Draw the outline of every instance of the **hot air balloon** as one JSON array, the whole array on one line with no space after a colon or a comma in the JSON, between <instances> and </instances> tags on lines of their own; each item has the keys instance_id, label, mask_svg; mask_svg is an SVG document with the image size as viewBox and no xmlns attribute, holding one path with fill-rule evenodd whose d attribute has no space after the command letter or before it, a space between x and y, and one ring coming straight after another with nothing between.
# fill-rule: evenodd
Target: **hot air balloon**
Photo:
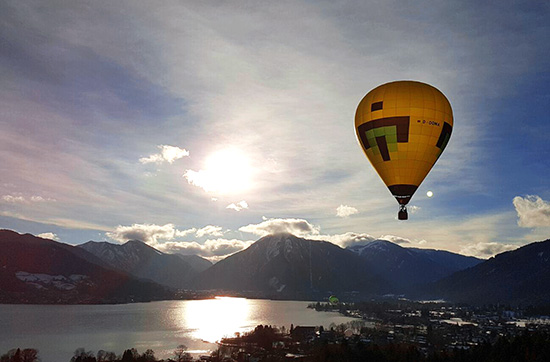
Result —
<instances>
[{"instance_id":1,"label":"hot air balloon","mask_svg":"<svg viewBox=\"0 0 550 362\"><path fill-rule=\"evenodd\" d=\"M355 117L355 128L357 136L365 154L379 175L399 204L398 220L408 220L408 215L406 206L419 186L440 156L447 145L451 135L453 124L452 110L449 101L440 91L431 85L414 81L396 81L381 85L367 93L358 105Z\"/></svg>"},{"instance_id":2,"label":"hot air balloon","mask_svg":"<svg viewBox=\"0 0 550 362\"><path fill-rule=\"evenodd\" d=\"M332 305L337 305L339 303L339 299L336 296L332 295L329 298L329 303Z\"/></svg>"}]
</instances>

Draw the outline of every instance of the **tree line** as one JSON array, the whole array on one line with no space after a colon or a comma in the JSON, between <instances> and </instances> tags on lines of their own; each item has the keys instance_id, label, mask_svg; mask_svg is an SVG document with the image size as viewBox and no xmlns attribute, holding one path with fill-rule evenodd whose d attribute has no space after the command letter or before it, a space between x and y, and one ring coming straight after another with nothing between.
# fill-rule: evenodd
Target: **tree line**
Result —
<instances>
[{"instance_id":1,"label":"tree line","mask_svg":"<svg viewBox=\"0 0 550 362\"><path fill-rule=\"evenodd\" d=\"M308 351L303 360L309 362L361 362L365 361L374 362L468 362L472 361L481 362L545 362L550 361L550 334L546 332L528 332L512 337L501 336L495 343L483 343L468 349L457 348L453 349L445 349L426 354L413 345L405 343L383 345L360 343L352 343L346 340L339 344L317 343ZM122 355L116 355L112 352L108 352L101 350L95 354L82 348L76 350L70 362L183 362L194 361L184 345L180 345L174 351L173 356L165 360L157 359L151 349L146 350L142 355L134 348L125 350ZM41 362L36 349L28 348L26 349L13 349L0 357L0 362ZM277 338L275 331L269 328L257 328L254 332L242 336L250 342L254 342L268 346L270 340ZM261 361L284 361L286 357L269 354ZM217 361L216 357L212 357L211 361Z\"/></svg>"},{"instance_id":2,"label":"tree line","mask_svg":"<svg viewBox=\"0 0 550 362\"><path fill-rule=\"evenodd\" d=\"M156 358L153 349L147 349L144 353L140 354L135 348L131 348L124 351L121 355L117 355L113 352L99 350L96 354L92 351L87 351L83 348L79 348L75 351L73 356L69 362L188 362L193 360L191 355L187 351L186 345L179 345L173 352L173 356L165 360ZM0 362L41 362L38 350L31 348L23 349L17 348L9 351L0 357Z\"/></svg>"}]
</instances>

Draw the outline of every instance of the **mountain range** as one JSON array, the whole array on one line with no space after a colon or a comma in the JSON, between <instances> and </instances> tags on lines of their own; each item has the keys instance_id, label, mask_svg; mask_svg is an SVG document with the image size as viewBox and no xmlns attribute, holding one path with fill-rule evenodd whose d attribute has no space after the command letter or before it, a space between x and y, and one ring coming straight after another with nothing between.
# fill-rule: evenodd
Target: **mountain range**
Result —
<instances>
[{"instance_id":1,"label":"mountain range","mask_svg":"<svg viewBox=\"0 0 550 362\"><path fill-rule=\"evenodd\" d=\"M215 264L197 256L185 256L163 253L140 241L133 240L121 245L90 241L77 247L7 230L0 230L0 302L53 302L76 303L164 299L172 296L166 288L223 291L230 294L247 294L279 299L304 298L316 298L336 293L375 297L390 293L408 297L438 299L475 304L498 303L527 304L550 304L550 240L530 244L485 260L440 250L408 248L385 240L377 240L345 249L326 241L308 240L289 234L268 235L258 240L248 248L232 255Z\"/></svg>"},{"instance_id":2,"label":"mountain range","mask_svg":"<svg viewBox=\"0 0 550 362\"><path fill-rule=\"evenodd\" d=\"M5 303L108 303L138 301L146 301L170 298L173 294L159 284L144 280L140 280L126 273L111 269L100 259L80 248L27 234L20 234L7 230L0 230L0 302Z\"/></svg>"},{"instance_id":3,"label":"mountain range","mask_svg":"<svg viewBox=\"0 0 550 362\"><path fill-rule=\"evenodd\" d=\"M265 292L272 296L289 295L302 291L322 291L329 292L359 290L363 291L368 290L374 294L380 292L385 281L382 277L375 277L374 271L353 252L346 250L326 241L316 241L299 238L291 234L282 233L263 237L246 249L226 258L199 275L195 282L196 288Z\"/></svg>"},{"instance_id":4,"label":"mountain range","mask_svg":"<svg viewBox=\"0 0 550 362\"><path fill-rule=\"evenodd\" d=\"M403 293L414 289L423 284L436 281L450 275L455 272L466 269L478 264L484 260L478 258L465 256L447 251L428 249L406 248L386 240L375 240L363 245L355 245L347 249L354 252L362 258L366 264L370 265L377 275L384 278L390 283L387 287L387 292Z\"/></svg>"},{"instance_id":5,"label":"mountain range","mask_svg":"<svg viewBox=\"0 0 550 362\"><path fill-rule=\"evenodd\" d=\"M501 253L471 268L457 272L451 275L423 288L425 295L460 302L475 304L503 303L518 305L533 305L550 304L550 240L535 242L511 251Z\"/></svg>"},{"instance_id":6,"label":"mountain range","mask_svg":"<svg viewBox=\"0 0 550 362\"><path fill-rule=\"evenodd\" d=\"M169 254L163 253L141 241L131 240L122 245L103 242L97 242L91 241L77 246L93 255L112 268L123 271L139 278L149 279L157 283L173 288L188 288L191 280L201 272L212 266L212 262L194 255Z\"/></svg>"}]
</instances>

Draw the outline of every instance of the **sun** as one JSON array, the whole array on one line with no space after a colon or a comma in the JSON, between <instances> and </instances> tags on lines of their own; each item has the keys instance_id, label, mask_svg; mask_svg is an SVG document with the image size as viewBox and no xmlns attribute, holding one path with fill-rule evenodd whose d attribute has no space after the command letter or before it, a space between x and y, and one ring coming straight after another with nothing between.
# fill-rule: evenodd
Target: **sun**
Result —
<instances>
[{"instance_id":1,"label":"sun","mask_svg":"<svg viewBox=\"0 0 550 362\"><path fill-rule=\"evenodd\" d=\"M252 169L248 158L242 151L235 149L224 149L213 154L208 158L206 163L207 169L211 171L212 181L216 189L221 193L231 193L244 191L250 188L251 184L251 179Z\"/></svg>"},{"instance_id":2,"label":"sun","mask_svg":"<svg viewBox=\"0 0 550 362\"><path fill-rule=\"evenodd\" d=\"M191 184L203 188L206 192L218 194L239 194L252 188L253 169L249 157L241 150L234 148L227 148L215 152L209 156L204 164L205 168L198 171L187 170L184 176Z\"/></svg>"}]
</instances>

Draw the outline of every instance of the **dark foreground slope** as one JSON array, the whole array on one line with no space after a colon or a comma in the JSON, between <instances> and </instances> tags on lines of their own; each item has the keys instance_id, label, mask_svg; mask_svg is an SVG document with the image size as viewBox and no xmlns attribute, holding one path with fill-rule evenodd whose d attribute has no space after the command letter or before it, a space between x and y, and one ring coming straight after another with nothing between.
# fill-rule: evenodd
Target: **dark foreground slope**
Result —
<instances>
[{"instance_id":1,"label":"dark foreground slope","mask_svg":"<svg viewBox=\"0 0 550 362\"><path fill-rule=\"evenodd\" d=\"M458 272L431 285L426 294L432 297L443 298L456 302L465 302L473 304L502 303L508 304L537 305L550 303L550 240L535 242L515 250L502 253L486 261L466 270Z\"/></svg>"},{"instance_id":2,"label":"dark foreground slope","mask_svg":"<svg viewBox=\"0 0 550 362\"><path fill-rule=\"evenodd\" d=\"M106 303L155 300L168 298L172 295L163 287L153 282L139 280L125 273L113 270L103 266L101 260L97 259L92 255L80 248L27 234L20 234L7 230L0 230L0 302L5 303Z\"/></svg>"},{"instance_id":3,"label":"dark foreground slope","mask_svg":"<svg viewBox=\"0 0 550 362\"><path fill-rule=\"evenodd\" d=\"M371 270L356 254L328 242L302 239L290 234L278 234L263 237L245 250L235 254L219 262L201 274L196 281L196 287L202 289L219 289L235 291L252 291L261 292L273 297L280 297L303 293L314 292L361 291L369 293L379 293L384 282L379 278L374 278Z\"/></svg>"}]
</instances>

